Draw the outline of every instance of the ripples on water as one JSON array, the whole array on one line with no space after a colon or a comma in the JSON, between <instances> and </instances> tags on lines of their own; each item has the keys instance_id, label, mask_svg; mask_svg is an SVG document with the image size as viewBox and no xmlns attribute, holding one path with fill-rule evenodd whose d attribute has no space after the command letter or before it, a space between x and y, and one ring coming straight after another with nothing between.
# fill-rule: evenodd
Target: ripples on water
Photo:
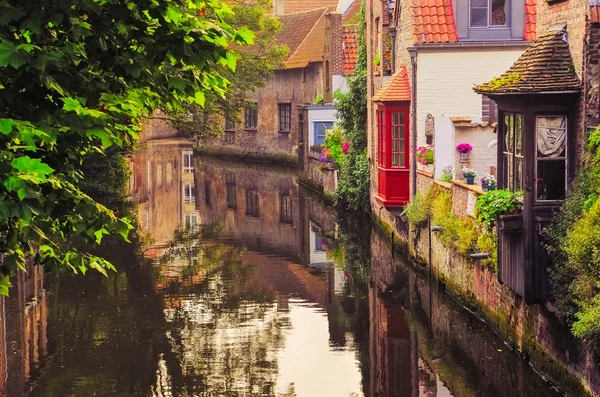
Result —
<instances>
[{"instance_id":1,"label":"ripples on water","mask_svg":"<svg viewBox=\"0 0 600 397\"><path fill-rule=\"evenodd\" d=\"M1 301L2 317L7 319L0 329L0 396L236 396L319 397L352 396L428 397L469 396L532 397L558 395L481 323L457 307L423 277L410 270L379 235L370 233L368 225L347 214L340 217L300 187L292 171L238 165L196 158L193 163L181 159L189 154L192 145L182 140L148 144L136 155L130 193L138 205L139 241L132 245L109 241L102 249L121 271L106 278L93 274L83 277L49 275L44 286L41 273L33 271L16 282L10 299Z\"/></svg>"}]
</instances>

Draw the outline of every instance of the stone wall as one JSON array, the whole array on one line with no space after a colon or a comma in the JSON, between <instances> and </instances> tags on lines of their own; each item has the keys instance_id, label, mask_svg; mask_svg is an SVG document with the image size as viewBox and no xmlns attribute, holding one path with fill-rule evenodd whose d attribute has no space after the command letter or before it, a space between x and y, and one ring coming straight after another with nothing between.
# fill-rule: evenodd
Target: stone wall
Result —
<instances>
[{"instance_id":1,"label":"stone wall","mask_svg":"<svg viewBox=\"0 0 600 397\"><path fill-rule=\"evenodd\" d=\"M336 164L320 162L318 158L315 155L309 154L305 165L304 178L307 184L312 187L323 191L326 195L330 195L334 194L337 186L337 175L339 167Z\"/></svg>"}]
</instances>

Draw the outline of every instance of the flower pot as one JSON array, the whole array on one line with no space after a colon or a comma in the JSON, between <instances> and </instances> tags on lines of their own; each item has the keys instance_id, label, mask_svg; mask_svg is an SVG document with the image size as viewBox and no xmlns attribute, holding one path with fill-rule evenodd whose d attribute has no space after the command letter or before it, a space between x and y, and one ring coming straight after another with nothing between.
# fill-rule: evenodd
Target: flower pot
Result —
<instances>
[{"instance_id":1,"label":"flower pot","mask_svg":"<svg viewBox=\"0 0 600 397\"><path fill-rule=\"evenodd\" d=\"M483 190L488 191L495 190L496 188L496 186L487 185L483 185Z\"/></svg>"},{"instance_id":2,"label":"flower pot","mask_svg":"<svg viewBox=\"0 0 600 397\"><path fill-rule=\"evenodd\" d=\"M474 177L465 177L466 183L469 185L473 185L474 183Z\"/></svg>"},{"instance_id":3,"label":"flower pot","mask_svg":"<svg viewBox=\"0 0 600 397\"><path fill-rule=\"evenodd\" d=\"M522 214L514 214L510 215L500 215L498 222L499 230L507 232L514 232L521 231L523 227L523 218Z\"/></svg>"},{"instance_id":4,"label":"flower pot","mask_svg":"<svg viewBox=\"0 0 600 397\"><path fill-rule=\"evenodd\" d=\"M460 157L460 161L470 161L470 152L459 152Z\"/></svg>"}]
</instances>

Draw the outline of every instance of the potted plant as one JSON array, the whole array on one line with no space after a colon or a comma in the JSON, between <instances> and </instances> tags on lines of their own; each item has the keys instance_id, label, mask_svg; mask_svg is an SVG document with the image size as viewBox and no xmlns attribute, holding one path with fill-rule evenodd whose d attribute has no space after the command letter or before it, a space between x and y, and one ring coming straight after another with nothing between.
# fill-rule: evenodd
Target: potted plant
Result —
<instances>
[{"instance_id":1,"label":"potted plant","mask_svg":"<svg viewBox=\"0 0 600 397\"><path fill-rule=\"evenodd\" d=\"M522 229L522 216L520 213L522 206L522 194L518 192L516 193L511 191L500 189L502 190L492 190L478 197L476 205L477 216L479 221L485 224L488 228L492 228L495 222L498 222L498 226L502 230L514 231Z\"/></svg>"},{"instance_id":2,"label":"potted plant","mask_svg":"<svg viewBox=\"0 0 600 397\"><path fill-rule=\"evenodd\" d=\"M452 168L451 166L446 166L442 171L441 180L448 183L452 182L453 177Z\"/></svg>"},{"instance_id":3,"label":"potted plant","mask_svg":"<svg viewBox=\"0 0 600 397\"><path fill-rule=\"evenodd\" d=\"M485 176L481 178L481 184L483 189L487 191L494 190L496 189L497 182L496 178L493 175L487 174Z\"/></svg>"},{"instance_id":4,"label":"potted plant","mask_svg":"<svg viewBox=\"0 0 600 397\"><path fill-rule=\"evenodd\" d=\"M415 149L415 153L416 159L419 163L424 165L433 164L434 156L433 147L429 145L424 145L426 146L419 146Z\"/></svg>"},{"instance_id":5,"label":"potted plant","mask_svg":"<svg viewBox=\"0 0 600 397\"><path fill-rule=\"evenodd\" d=\"M471 152L473 148L470 144L466 143L461 143L456 146L456 150L459 152L460 156L460 161L470 161L470 152Z\"/></svg>"},{"instance_id":6,"label":"potted plant","mask_svg":"<svg viewBox=\"0 0 600 397\"><path fill-rule=\"evenodd\" d=\"M467 183L467 184L472 185L474 184L474 179L477 175L476 171L474 169L466 168L467 167L463 168L462 173Z\"/></svg>"}]
</instances>

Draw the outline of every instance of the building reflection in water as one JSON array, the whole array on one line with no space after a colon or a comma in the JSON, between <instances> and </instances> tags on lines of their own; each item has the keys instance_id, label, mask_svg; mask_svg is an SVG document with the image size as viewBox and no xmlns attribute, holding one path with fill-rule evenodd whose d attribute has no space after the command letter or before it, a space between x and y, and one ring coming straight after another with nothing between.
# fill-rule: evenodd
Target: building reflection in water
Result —
<instances>
[{"instance_id":1,"label":"building reflection in water","mask_svg":"<svg viewBox=\"0 0 600 397\"><path fill-rule=\"evenodd\" d=\"M48 342L47 333L47 322L48 310L44 285L44 278L43 269L28 262L26 266L27 272L19 272L12 281L13 287L8 298L0 297L0 397L19 396L31 389L32 383L39 375L42 363L47 355Z\"/></svg>"}]
</instances>

